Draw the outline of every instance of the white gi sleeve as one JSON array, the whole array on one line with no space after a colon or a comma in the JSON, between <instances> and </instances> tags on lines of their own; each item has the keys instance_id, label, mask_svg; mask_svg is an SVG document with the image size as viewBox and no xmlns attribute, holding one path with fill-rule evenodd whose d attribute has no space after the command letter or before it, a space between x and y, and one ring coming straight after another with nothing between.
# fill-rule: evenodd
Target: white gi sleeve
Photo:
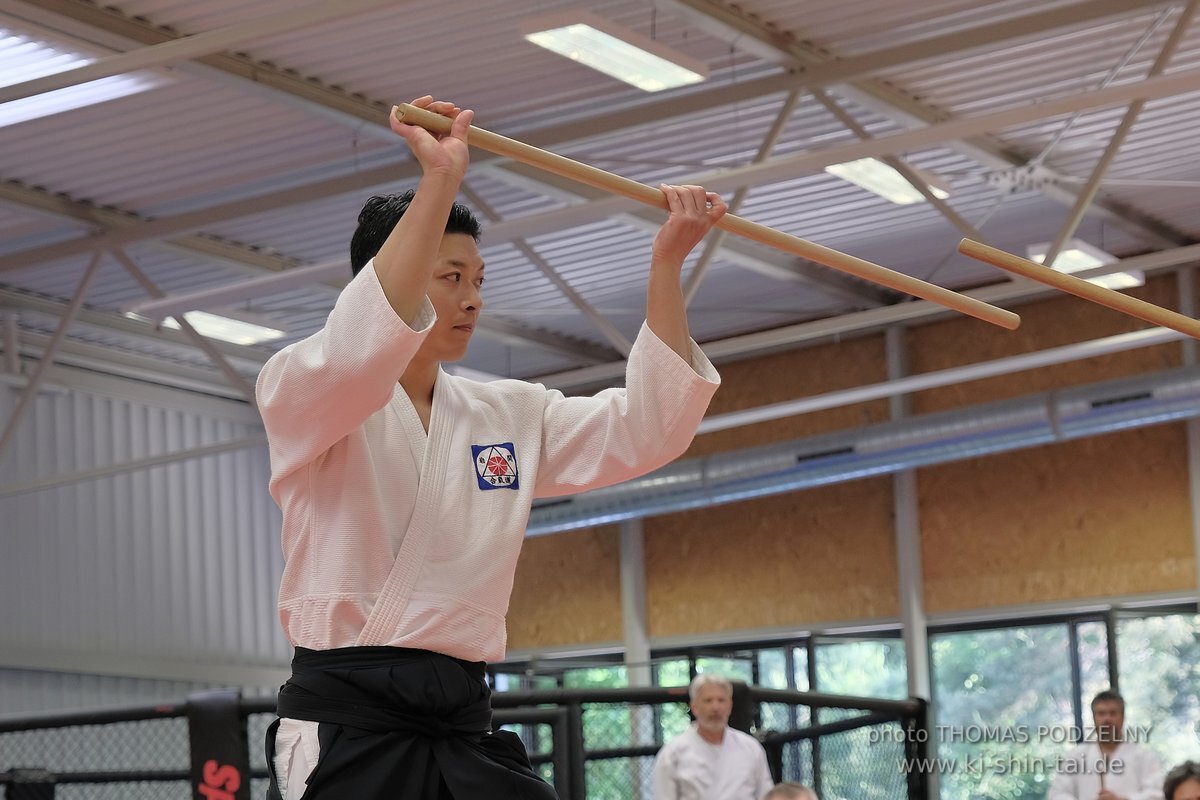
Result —
<instances>
[{"instance_id":1,"label":"white gi sleeve","mask_svg":"<svg viewBox=\"0 0 1200 800\"><path fill-rule=\"evenodd\" d=\"M427 297L411 329L396 313L386 299L371 261L343 290L321 331L276 353L264 366L257 379L256 395L270 444L273 486L289 473L315 459L389 401L401 376L437 317Z\"/></svg>"},{"instance_id":2,"label":"white gi sleeve","mask_svg":"<svg viewBox=\"0 0 1200 800\"><path fill-rule=\"evenodd\" d=\"M1082 800L1079 796L1080 790L1077 770L1068 769L1060 770L1053 776L1047 796L1047 800ZM1082 748L1076 747L1071 750L1064 761L1073 762L1084 757Z\"/></svg>"},{"instance_id":3,"label":"white gi sleeve","mask_svg":"<svg viewBox=\"0 0 1200 800\"><path fill-rule=\"evenodd\" d=\"M652 800L679 800L679 793L675 775L674 755L675 751L669 742L660 749L655 759L652 771Z\"/></svg>"},{"instance_id":4,"label":"white gi sleeve","mask_svg":"<svg viewBox=\"0 0 1200 800\"><path fill-rule=\"evenodd\" d=\"M1162 800L1165 775L1160 762L1156 754L1144 746L1140 746L1135 749L1135 754L1132 760L1136 771L1139 788L1135 793L1131 794L1129 800Z\"/></svg>"},{"instance_id":5,"label":"white gi sleeve","mask_svg":"<svg viewBox=\"0 0 1200 800\"><path fill-rule=\"evenodd\" d=\"M543 414L541 459L534 496L549 497L602 487L643 475L673 460L687 449L720 382L719 374L693 341L691 364L687 363L643 324L627 362L626 389L607 389L592 397L566 397L559 391L548 391Z\"/></svg>"}]
</instances>

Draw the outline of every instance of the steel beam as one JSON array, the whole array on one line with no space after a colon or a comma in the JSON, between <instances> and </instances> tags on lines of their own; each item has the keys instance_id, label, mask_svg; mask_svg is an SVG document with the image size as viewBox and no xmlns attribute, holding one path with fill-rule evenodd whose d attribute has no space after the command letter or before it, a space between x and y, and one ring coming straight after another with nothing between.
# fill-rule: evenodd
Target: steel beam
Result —
<instances>
[{"instance_id":1,"label":"steel beam","mask_svg":"<svg viewBox=\"0 0 1200 800\"><path fill-rule=\"evenodd\" d=\"M36 395L39 386L43 380L58 348L82 305L88 290L102 261L102 253L96 252L83 274L72 298L60 318L58 326L46 347L37 366L27 382L23 391L0 434L0 454L1 456L14 435L21 418Z\"/></svg>"},{"instance_id":2,"label":"steel beam","mask_svg":"<svg viewBox=\"0 0 1200 800\"><path fill-rule=\"evenodd\" d=\"M300 8L293 8L216 29L182 37L174 40L103 58L83 66L0 87L0 103L16 100L138 70L167 65L224 50L233 46L355 15L393 5L392 0L323 0Z\"/></svg>"},{"instance_id":3,"label":"steel beam","mask_svg":"<svg viewBox=\"0 0 1200 800\"><path fill-rule=\"evenodd\" d=\"M1144 99L1138 98L1131 103L1082 188L1063 225L1054 239L1043 260L1046 265L1052 266L1065 244L1074 234L1101 188L1101 182L1139 117L1146 103ZM1196 11L1198 0L1192 0L1184 9L1150 69L1148 77L1153 78L1163 73L1187 31Z\"/></svg>"}]
</instances>

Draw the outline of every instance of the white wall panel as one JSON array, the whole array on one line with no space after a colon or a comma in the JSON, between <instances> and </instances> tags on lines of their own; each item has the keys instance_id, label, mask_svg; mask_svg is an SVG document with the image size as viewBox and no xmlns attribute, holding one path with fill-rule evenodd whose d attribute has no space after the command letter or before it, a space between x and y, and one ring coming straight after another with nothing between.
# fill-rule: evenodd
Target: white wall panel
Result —
<instances>
[{"instance_id":1,"label":"white wall panel","mask_svg":"<svg viewBox=\"0 0 1200 800\"><path fill-rule=\"evenodd\" d=\"M50 695L61 691L63 701L108 702L107 697L128 697L125 687L137 684L136 695L163 682L126 684L115 678L96 679L95 690L33 689L26 674L3 667L35 668L41 663L62 671L175 679L168 689L193 683L243 685L256 668L283 669L291 656L276 617L276 592L283 561L278 541L280 515L267 491L269 461L265 445L0 498L0 712L29 705L11 700L27 691L33 703L61 707ZM0 457L0 486L252 436L262 431L245 409L229 403L229 415L207 403L203 414L187 408L187 403L149 403L75 389L41 392L22 419L14 440ZM16 403L18 389L0 385L0 423L7 421ZM46 678L47 686L71 682L62 676Z\"/></svg>"},{"instance_id":2,"label":"white wall panel","mask_svg":"<svg viewBox=\"0 0 1200 800\"><path fill-rule=\"evenodd\" d=\"M189 693L211 687L197 683L13 669L0 669L0 719L64 710L91 709L128 706L143 706L161 703L175 703L184 701Z\"/></svg>"}]
</instances>

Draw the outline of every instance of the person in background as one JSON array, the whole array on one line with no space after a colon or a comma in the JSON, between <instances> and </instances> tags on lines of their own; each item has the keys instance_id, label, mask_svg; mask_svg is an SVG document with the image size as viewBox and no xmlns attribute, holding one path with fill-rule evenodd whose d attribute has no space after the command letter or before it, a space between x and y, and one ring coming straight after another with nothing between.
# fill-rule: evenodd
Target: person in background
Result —
<instances>
[{"instance_id":1,"label":"person in background","mask_svg":"<svg viewBox=\"0 0 1200 800\"><path fill-rule=\"evenodd\" d=\"M1200 800L1200 762L1189 760L1173 768L1166 776L1163 786L1163 795L1166 800Z\"/></svg>"},{"instance_id":2,"label":"person in background","mask_svg":"<svg viewBox=\"0 0 1200 800\"><path fill-rule=\"evenodd\" d=\"M1076 746L1064 759L1071 765L1059 770L1052 781L1047 800L1161 800L1162 769L1156 754L1142 745L1125 741L1124 700L1116 691L1106 690L1097 694L1091 702L1095 737Z\"/></svg>"},{"instance_id":3,"label":"person in background","mask_svg":"<svg viewBox=\"0 0 1200 800\"><path fill-rule=\"evenodd\" d=\"M695 720L687 730L664 745L655 759L652 776L653 800L761 800L774 784L763 746L751 736L727 726L732 710L732 684L725 678L705 672L694 679L689 688L690 707Z\"/></svg>"}]
</instances>

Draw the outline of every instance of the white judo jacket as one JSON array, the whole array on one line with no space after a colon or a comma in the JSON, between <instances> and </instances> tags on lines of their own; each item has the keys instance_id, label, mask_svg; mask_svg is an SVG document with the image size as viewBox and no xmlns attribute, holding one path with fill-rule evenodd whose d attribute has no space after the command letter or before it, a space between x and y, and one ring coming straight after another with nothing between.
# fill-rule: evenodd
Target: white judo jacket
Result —
<instances>
[{"instance_id":1,"label":"white judo jacket","mask_svg":"<svg viewBox=\"0 0 1200 800\"><path fill-rule=\"evenodd\" d=\"M258 379L257 394L271 449L271 493L283 512L282 544L286 560L279 595L279 613L292 644L318 650L357 645L390 645L425 649L472 661L499 661L505 656L505 613L533 499L568 494L624 481L662 466L686 451L720 379L694 342L689 365L643 325L627 363L626 388L606 390L593 397L574 398L536 384L512 380L481 383L441 372L437 379L428 434L398 380L431 327L435 316L428 299L412 329L397 316L385 298L372 264L368 264L341 294L323 330L280 351L267 362Z\"/></svg>"}]
</instances>

